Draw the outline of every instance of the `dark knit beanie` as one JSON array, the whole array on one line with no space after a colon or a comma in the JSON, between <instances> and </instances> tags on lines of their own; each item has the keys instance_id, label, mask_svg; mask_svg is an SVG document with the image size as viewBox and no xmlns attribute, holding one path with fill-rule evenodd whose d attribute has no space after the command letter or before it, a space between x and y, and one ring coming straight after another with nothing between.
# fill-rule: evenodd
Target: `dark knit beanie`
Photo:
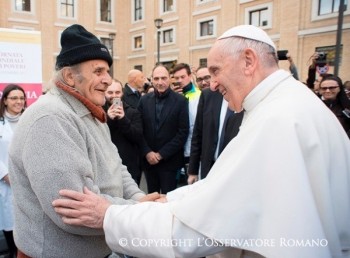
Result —
<instances>
[{"instance_id":1,"label":"dark knit beanie","mask_svg":"<svg viewBox=\"0 0 350 258\"><path fill-rule=\"evenodd\" d=\"M110 67L113 62L112 58L106 46L102 44L98 38L94 35L86 30L82 25L74 24L65 29L62 33L61 38L61 44L62 48L60 53L57 57L56 62L56 71L66 66L69 66L80 63L85 61L98 59L105 60Z\"/></svg>"}]
</instances>

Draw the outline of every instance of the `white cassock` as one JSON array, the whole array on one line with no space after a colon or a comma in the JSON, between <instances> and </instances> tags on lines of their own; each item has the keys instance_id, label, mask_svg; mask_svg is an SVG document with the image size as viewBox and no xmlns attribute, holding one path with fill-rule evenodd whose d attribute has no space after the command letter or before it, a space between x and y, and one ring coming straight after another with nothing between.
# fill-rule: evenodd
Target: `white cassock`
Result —
<instances>
[{"instance_id":1,"label":"white cassock","mask_svg":"<svg viewBox=\"0 0 350 258\"><path fill-rule=\"evenodd\" d=\"M150 257L198 257L221 251L230 247L218 247L214 239L228 246L248 250L270 258L307 258L348 257L350 248L350 142L334 114L303 84L293 79L289 73L279 70L262 81L245 99L243 105L245 111L244 118L239 134L230 142L218 159L205 179L191 186L187 186L168 193L169 203L143 203L130 206L111 206L107 211L104 223L107 243L115 251L143 258Z\"/></svg>"}]
</instances>

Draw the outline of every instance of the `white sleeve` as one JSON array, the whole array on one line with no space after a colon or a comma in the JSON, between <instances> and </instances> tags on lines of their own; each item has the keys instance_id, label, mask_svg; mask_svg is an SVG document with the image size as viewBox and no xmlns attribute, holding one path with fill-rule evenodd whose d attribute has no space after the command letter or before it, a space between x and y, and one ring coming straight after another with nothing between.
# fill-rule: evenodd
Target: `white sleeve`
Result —
<instances>
[{"instance_id":1,"label":"white sleeve","mask_svg":"<svg viewBox=\"0 0 350 258\"><path fill-rule=\"evenodd\" d=\"M180 257L185 258L205 256L211 254L219 252L225 249L224 247L217 247L215 243L204 236L190 228L173 217L168 203L146 202L134 205L113 205L109 207L106 213L104 221L104 229L107 243L113 251L137 257L150 258L167 258Z\"/></svg>"},{"instance_id":2,"label":"white sleeve","mask_svg":"<svg viewBox=\"0 0 350 258\"><path fill-rule=\"evenodd\" d=\"M167 193L166 197L168 202L181 199L187 194L190 193L204 182L205 179L197 181L193 184L180 187L172 191Z\"/></svg>"}]
</instances>

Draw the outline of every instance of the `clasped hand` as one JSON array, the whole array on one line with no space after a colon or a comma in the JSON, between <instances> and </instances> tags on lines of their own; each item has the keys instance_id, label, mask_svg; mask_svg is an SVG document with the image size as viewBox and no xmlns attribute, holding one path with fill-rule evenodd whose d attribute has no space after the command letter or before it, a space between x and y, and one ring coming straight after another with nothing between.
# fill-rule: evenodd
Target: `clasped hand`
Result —
<instances>
[{"instance_id":1,"label":"clasped hand","mask_svg":"<svg viewBox=\"0 0 350 258\"><path fill-rule=\"evenodd\" d=\"M71 190L64 189L59 191L59 193L64 199L57 199L52 202L54 209L58 214L62 216L63 222L70 225L90 227L91 228L103 228L103 221L108 207L112 205L108 200L99 195L98 195L91 191L86 187L84 187L83 193ZM152 193L145 196L138 201L142 202L149 201L166 202L166 197L157 193Z\"/></svg>"}]
</instances>

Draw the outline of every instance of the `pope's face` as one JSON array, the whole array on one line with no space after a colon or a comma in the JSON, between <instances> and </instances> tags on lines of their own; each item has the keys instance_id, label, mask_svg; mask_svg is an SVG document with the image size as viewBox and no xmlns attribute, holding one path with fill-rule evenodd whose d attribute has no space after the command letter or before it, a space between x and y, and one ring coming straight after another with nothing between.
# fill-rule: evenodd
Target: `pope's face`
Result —
<instances>
[{"instance_id":1,"label":"pope's face","mask_svg":"<svg viewBox=\"0 0 350 258\"><path fill-rule=\"evenodd\" d=\"M211 76L210 89L214 91L219 91L228 102L231 109L239 113L242 109L242 104L245 97L248 93L245 88L247 78L245 78L243 71L244 67L244 63L241 57L242 56L234 57L231 55L223 54L220 48L216 46L217 42L209 52L208 57L208 69Z\"/></svg>"},{"instance_id":2,"label":"pope's face","mask_svg":"<svg viewBox=\"0 0 350 258\"><path fill-rule=\"evenodd\" d=\"M111 78L109 74L109 67L107 62L103 60L89 60L80 64L80 74L75 74L74 79L74 86L82 95L88 99L93 103L98 106L103 106L105 102L105 92L107 88L111 83Z\"/></svg>"}]
</instances>

